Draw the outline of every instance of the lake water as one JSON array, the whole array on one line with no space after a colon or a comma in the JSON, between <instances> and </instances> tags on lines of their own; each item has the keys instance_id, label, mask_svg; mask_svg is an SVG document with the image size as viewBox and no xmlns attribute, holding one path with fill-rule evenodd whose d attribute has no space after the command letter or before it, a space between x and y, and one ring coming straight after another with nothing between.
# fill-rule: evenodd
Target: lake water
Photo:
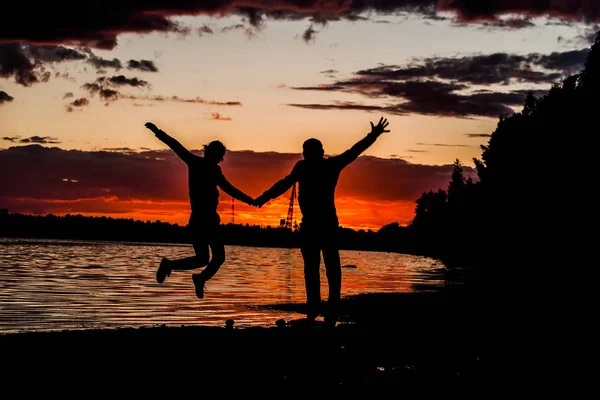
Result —
<instances>
[{"instance_id":1,"label":"lake water","mask_svg":"<svg viewBox=\"0 0 600 400\"><path fill-rule=\"evenodd\" d=\"M271 326L279 319L300 319L305 315L261 308L260 306L285 303L304 303L305 297L302 258L299 249L287 249L226 246L227 260L215 277L208 282L204 299L200 300L195 296L191 273L199 271L175 271L162 285L156 282L155 273L162 256L174 259L193 255L192 245L184 245L0 238L0 333L78 329L155 326L206 325L223 326L227 319L235 319L235 327L254 326ZM357 268L343 268L342 296L374 292L409 292L440 289L443 285L443 264L437 260L424 257L382 252L340 251L343 266L353 265ZM327 293L325 268L321 265L322 295L325 300Z\"/></svg>"}]
</instances>

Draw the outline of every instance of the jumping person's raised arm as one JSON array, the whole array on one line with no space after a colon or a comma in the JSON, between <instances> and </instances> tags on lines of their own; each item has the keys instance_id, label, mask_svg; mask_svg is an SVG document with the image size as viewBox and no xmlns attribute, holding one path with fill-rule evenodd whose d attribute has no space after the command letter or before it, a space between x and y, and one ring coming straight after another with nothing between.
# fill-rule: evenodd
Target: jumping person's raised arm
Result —
<instances>
[{"instance_id":1,"label":"jumping person's raised arm","mask_svg":"<svg viewBox=\"0 0 600 400\"><path fill-rule=\"evenodd\" d=\"M299 173L299 161L287 176L275 183L272 187L267 190L262 194L255 200L256 205L260 207L267 202L280 196L293 186L293 184L297 182Z\"/></svg>"},{"instance_id":2,"label":"jumping person's raised arm","mask_svg":"<svg viewBox=\"0 0 600 400\"><path fill-rule=\"evenodd\" d=\"M189 151L175 139L157 127L152 123L149 122L145 124L145 127L152 131L156 137L167 145L187 164L194 158L193 154Z\"/></svg>"},{"instance_id":3,"label":"jumping person's raised arm","mask_svg":"<svg viewBox=\"0 0 600 400\"><path fill-rule=\"evenodd\" d=\"M355 144L350 149L339 155L331 158L337 160L340 166L340 169L345 167L349 164L354 161L367 149L373 144L382 133L390 131L385 129L390 123L382 117L377 125L375 127L371 121L371 132L365 137Z\"/></svg>"},{"instance_id":4,"label":"jumping person's raised arm","mask_svg":"<svg viewBox=\"0 0 600 400\"><path fill-rule=\"evenodd\" d=\"M217 185L226 193L237 200L241 201L250 205L254 205L254 199L232 185L225 177L221 172L220 177L219 175Z\"/></svg>"}]
</instances>

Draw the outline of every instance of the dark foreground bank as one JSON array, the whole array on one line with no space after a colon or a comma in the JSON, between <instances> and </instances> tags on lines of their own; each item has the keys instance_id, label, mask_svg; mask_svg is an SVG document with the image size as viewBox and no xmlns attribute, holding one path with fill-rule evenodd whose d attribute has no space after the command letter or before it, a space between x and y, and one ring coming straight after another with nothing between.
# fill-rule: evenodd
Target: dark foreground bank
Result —
<instances>
[{"instance_id":1,"label":"dark foreground bank","mask_svg":"<svg viewBox=\"0 0 600 400\"><path fill-rule=\"evenodd\" d=\"M329 329L320 325L308 327L302 320L288 321L269 328L251 328L219 327L152 327L135 329L99 330L12 334L0 336L0 345L3 354L2 373L5 388L26 378L30 390L82 387L89 388L125 387L137 390L162 390L165 386L197 385L203 393L210 388L224 393L234 390L249 391L253 389L290 398L290 392L275 391L321 389L352 390L362 388L370 390L394 389L398 392L438 390L442 393L465 393L479 387L487 378L488 347L476 304L466 296L446 293L424 293L419 294L375 294L355 296L345 299L342 306L343 320L335 328ZM277 309L303 310L301 304L271 306Z\"/></svg>"}]
</instances>

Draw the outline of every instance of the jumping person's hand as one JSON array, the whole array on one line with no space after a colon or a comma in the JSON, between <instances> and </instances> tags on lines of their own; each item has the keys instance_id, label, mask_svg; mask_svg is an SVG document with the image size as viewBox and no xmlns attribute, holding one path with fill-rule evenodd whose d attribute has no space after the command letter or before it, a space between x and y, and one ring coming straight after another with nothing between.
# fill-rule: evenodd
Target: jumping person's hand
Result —
<instances>
[{"instance_id":1,"label":"jumping person's hand","mask_svg":"<svg viewBox=\"0 0 600 400\"><path fill-rule=\"evenodd\" d=\"M382 116L378 124L379 125L374 126L372 122L370 122L371 126L371 133L373 134L380 135L385 132L389 132L391 131L385 129L389 124L389 122L384 118Z\"/></svg>"}]
</instances>

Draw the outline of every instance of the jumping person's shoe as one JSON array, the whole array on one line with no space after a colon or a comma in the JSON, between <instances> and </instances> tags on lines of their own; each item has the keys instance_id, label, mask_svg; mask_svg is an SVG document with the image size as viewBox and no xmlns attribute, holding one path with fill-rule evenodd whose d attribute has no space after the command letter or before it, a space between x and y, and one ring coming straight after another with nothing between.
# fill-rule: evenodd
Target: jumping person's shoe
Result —
<instances>
[{"instance_id":1,"label":"jumping person's shoe","mask_svg":"<svg viewBox=\"0 0 600 400\"><path fill-rule=\"evenodd\" d=\"M204 295L205 283L206 281L202 278L200 274L193 274L192 277L195 289L196 296L200 299L203 299Z\"/></svg>"},{"instance_id":2,"label":"jumping person's shoe","mask_svg":"<svg viewBox=\"0 0 600 400\"><path fill-rule=\"evenodd\" d=\"M167 258L163 258L156 273L156 279L158 283L162 283L171 273L171 269L169 265L171 261L170 262Z\"/></svg>"}]
</instances>

